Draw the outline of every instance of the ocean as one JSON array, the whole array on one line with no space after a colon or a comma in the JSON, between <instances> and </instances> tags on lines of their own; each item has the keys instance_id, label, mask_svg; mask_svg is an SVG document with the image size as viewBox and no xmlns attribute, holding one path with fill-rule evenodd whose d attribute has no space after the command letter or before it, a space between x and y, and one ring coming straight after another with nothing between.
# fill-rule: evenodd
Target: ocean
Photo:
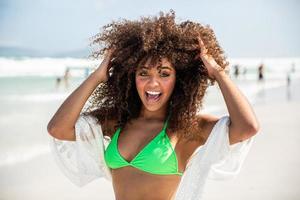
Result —
<instances>
[{"instance_id":1,"label":"ocean","mask_svg":"<svg viewBox=\"0 0 300 200\"><path fill-rule=\"evenodd\" d=\"M101 61L93 61L85 59L69 58L10 58L0 57L0 101L1 105L0 114L0 166L14 165L22 162L26 162L38 156L49 153L49 148L48 144L49 136L47 132L47 124L58 108L67 97L87 76L87 70L93 70ZM263 94L262 91L281 86L286 85L288 74L292 82L300 77L300 58L235 58L229 60L231 66L229 74L231 78L251 103L255 104L258 96ZM225 103L217 84L208 88L204 101L204 109L200 112L216 113L225 108ZM56 78L62 77L67 67L71 68L70 72L71 76L68 89L64 86L63 81L60 86L56 87ZM262 62L265 67L265 79L262 83L258 81L257 68ZM233 65L240 64L242 72L246 67L248 71L244 74L242 73L236 78L234 75L234 70Z\"/></svg>"}]
</instances>

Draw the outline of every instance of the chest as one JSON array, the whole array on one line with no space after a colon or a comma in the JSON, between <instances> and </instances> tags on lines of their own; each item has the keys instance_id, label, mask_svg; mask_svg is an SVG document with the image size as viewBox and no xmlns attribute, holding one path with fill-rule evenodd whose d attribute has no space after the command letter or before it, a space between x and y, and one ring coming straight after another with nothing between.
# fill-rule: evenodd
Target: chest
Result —
<instances>
[{"instance_id":1,"label":"chest","mask_svg":"<svg viewBox=\"0 0 300 200\"><path fill-rule=\"evenodd\" d=\"M122 132L119 128L112 137L105 153L106 161L112 170L113 185L116 196L125 199L139 199L144 198L145 195L149 196L149 199L173 199L175 193L181 178L180 174L182 175L185 170L187 164L190 157L194 151L199 145L199 142L196 142L180 139L178 133L169 131L166 129L162 128L162 123L150 126L140 126L134 125L125 127ZM161 150L164 149L161 154L156 151ZM149 193L149 191L156 191L155 193Z\"/></svg>"},{"instance_id":2,"label":"chest","mask_svg":"<svg viewBox=\"0 0 300 200\"><path fill-rule=\"evenodd\" d=\"M142 127L140 126L124 128L124 129L119 131L119 132L115 137L115 141L119 152L126 161L129 162L131 161L144 151L150 151L154 149L162 148L166 150L169 149L173 150L176 148L177 140L176 135L168 132L167 129L163 129L161 125L157 125L149 126L150 125Z\"/></svg>"},{"instance_id":3,"label":"chest","mask_svg":"<svg viewBox=\"0 0 300 200\"><path fill-rule=\"evenodd\" d=\"M175 132L170 132L167 128L164 132L161 124L155 124L151 126L141 126L134 124L126 127L122 130L117 130L113 136L112 135L114 145L113 143L108 146L114 146L115 154L119 154L118 159L124 160L122 165L126 165L138 163L145 162L144 167L146 164L145 159L152 160L153 162L149 161L154 165L157 164L162 160L167 159L173 159L174 161L169 163L173 163L174 167L173 171L176 171L176 167L178 172L183 173L188 162L190 157L194 151L199 145L199 141L190 141L179 139L179 135ZM159 160L155 159L156 157L160 157ZM162 158L161 154L164 154L164 158ZM175 162L179 166L175 166ZM148 161L147 166L150 165ZM151 167L153 170L153 166Z\"/></svg>"}]
</instances>

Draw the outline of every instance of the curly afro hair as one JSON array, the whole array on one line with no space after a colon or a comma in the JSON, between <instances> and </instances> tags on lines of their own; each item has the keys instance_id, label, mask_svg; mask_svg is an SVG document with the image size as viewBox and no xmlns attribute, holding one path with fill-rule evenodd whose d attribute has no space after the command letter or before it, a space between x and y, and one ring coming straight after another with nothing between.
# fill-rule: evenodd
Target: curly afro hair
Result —
<instances>
[{"instance_id":1,"label":"curly afro hair","mask_svg":"<svg viewBox=\"0 0 300 200\"><path fill-rule=\"evenodd\" d=\"M91 45L95 45L99 48L93 52L91 56L96 59L103 57L105 51L113 46L116 48L108 72L108 81L104 83L100 83L89 99L90 105L83 114L86 115L91 115L97 118L99 124L108 123L108 120L116 121L115 127L124 127L127 121L138 117L142 104L135 85L135 73L138 67L144 64L148 58L155 61L159 61L163 57L169 59L176 71L176 80L175 87L169 101L168 113L172 113L169 122L168 130L175 131L182 137L193 140L201 138L199 129L200 125L196 128L193 122L197 121L197 113L202 107L202 100L209 84L214 86L215 80L209 77L205 66L200 58L195 59L195 56L200 53L200 48L198 43L197 36L200 36L207 48L209 53L224 70L228 64L223 51L217 41L214 32L208 25L204 26L198 23L187 20L180 23L175 23L175 12L171 9L170 12L165 14L160 11L159 16L143 17L139 20L130 20L122 19L103 26L101 32L94 36ZM111 136L114 130L103 130L104 133Z\"/></svg>"}]
</instances>

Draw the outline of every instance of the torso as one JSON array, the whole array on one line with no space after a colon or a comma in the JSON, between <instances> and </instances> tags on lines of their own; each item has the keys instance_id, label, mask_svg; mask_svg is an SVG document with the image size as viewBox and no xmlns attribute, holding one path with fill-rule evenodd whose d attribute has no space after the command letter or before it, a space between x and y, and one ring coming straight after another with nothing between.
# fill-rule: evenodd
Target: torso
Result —
<instances>
[{"instance_id":1,"label":"torso","mask_svg":"<svg viewBox=\"0 0 300 200\"><path fill-rule=\"evenodd\" d=\"M112 179L116 200L133 200L138 199L151 200L155 199L159 200L174 199L175 193L181 178L179 175L156 175L145 172L131 166L128 166L116 169L112 169ZM129 162L142 150L144 146L148 144L161 130L163 126L163 122L145 122L137 120L132 120L132 123L127 123L126 125L120 133L118 140L118 150L122 157ZM203 139L198 141L188 141L184 139L179 139L178 134L168 132L168 128L166 131L171 143L171 144L177 155L179 172L184 172L187 163L190 157L196 148L204 144L212 128L207 123L203 128Z\"/></svg>"}]
</instances>

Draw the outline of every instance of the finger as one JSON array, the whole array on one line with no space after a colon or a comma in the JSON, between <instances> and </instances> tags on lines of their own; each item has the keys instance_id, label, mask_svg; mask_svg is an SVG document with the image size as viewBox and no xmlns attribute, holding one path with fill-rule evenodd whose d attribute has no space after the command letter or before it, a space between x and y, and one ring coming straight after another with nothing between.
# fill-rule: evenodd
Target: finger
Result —
<instances>
[{"instance_id":1,"label":"finger","mask_svg":"<svg viewBox=\"0 0 300 200\"><path fill-rule=\"evenodd\" d=\"M110 47L112 48L106 49L105 56L106 57L111 57L114 52L116 48L114 47Z\"/></svg>"},{"instance_id":2,"label":"finger","mask_svg":"<svg viewBox=\"0 0 300 200\"><path fill-rule=\"evenodd\" d=\"M114 45L113 44L109 50L113 52L116 50L116 46Z\"/></svg>"},{"instance_id":3,"label":"finger","mask_svg":"<svg viewBox=\"0 0 300 200\"><path fill-rule=\"evenodd\" d=\"M205 47L204 42L202 40L200 36L198 36L198 42L201 49L201 52Z\"/></svg>"},{"instance_id":4,"label":"finger","mask_svg":"<svg viewBox=\"0 0 300 200\"><path fill-rule=\"evenodd\" d=\"M207 53L208 51L204 44L203 40L199 37L198 38L199 44L201 52L199 53L202 55L208 54Z\"/></svg>"}]
</instances>

